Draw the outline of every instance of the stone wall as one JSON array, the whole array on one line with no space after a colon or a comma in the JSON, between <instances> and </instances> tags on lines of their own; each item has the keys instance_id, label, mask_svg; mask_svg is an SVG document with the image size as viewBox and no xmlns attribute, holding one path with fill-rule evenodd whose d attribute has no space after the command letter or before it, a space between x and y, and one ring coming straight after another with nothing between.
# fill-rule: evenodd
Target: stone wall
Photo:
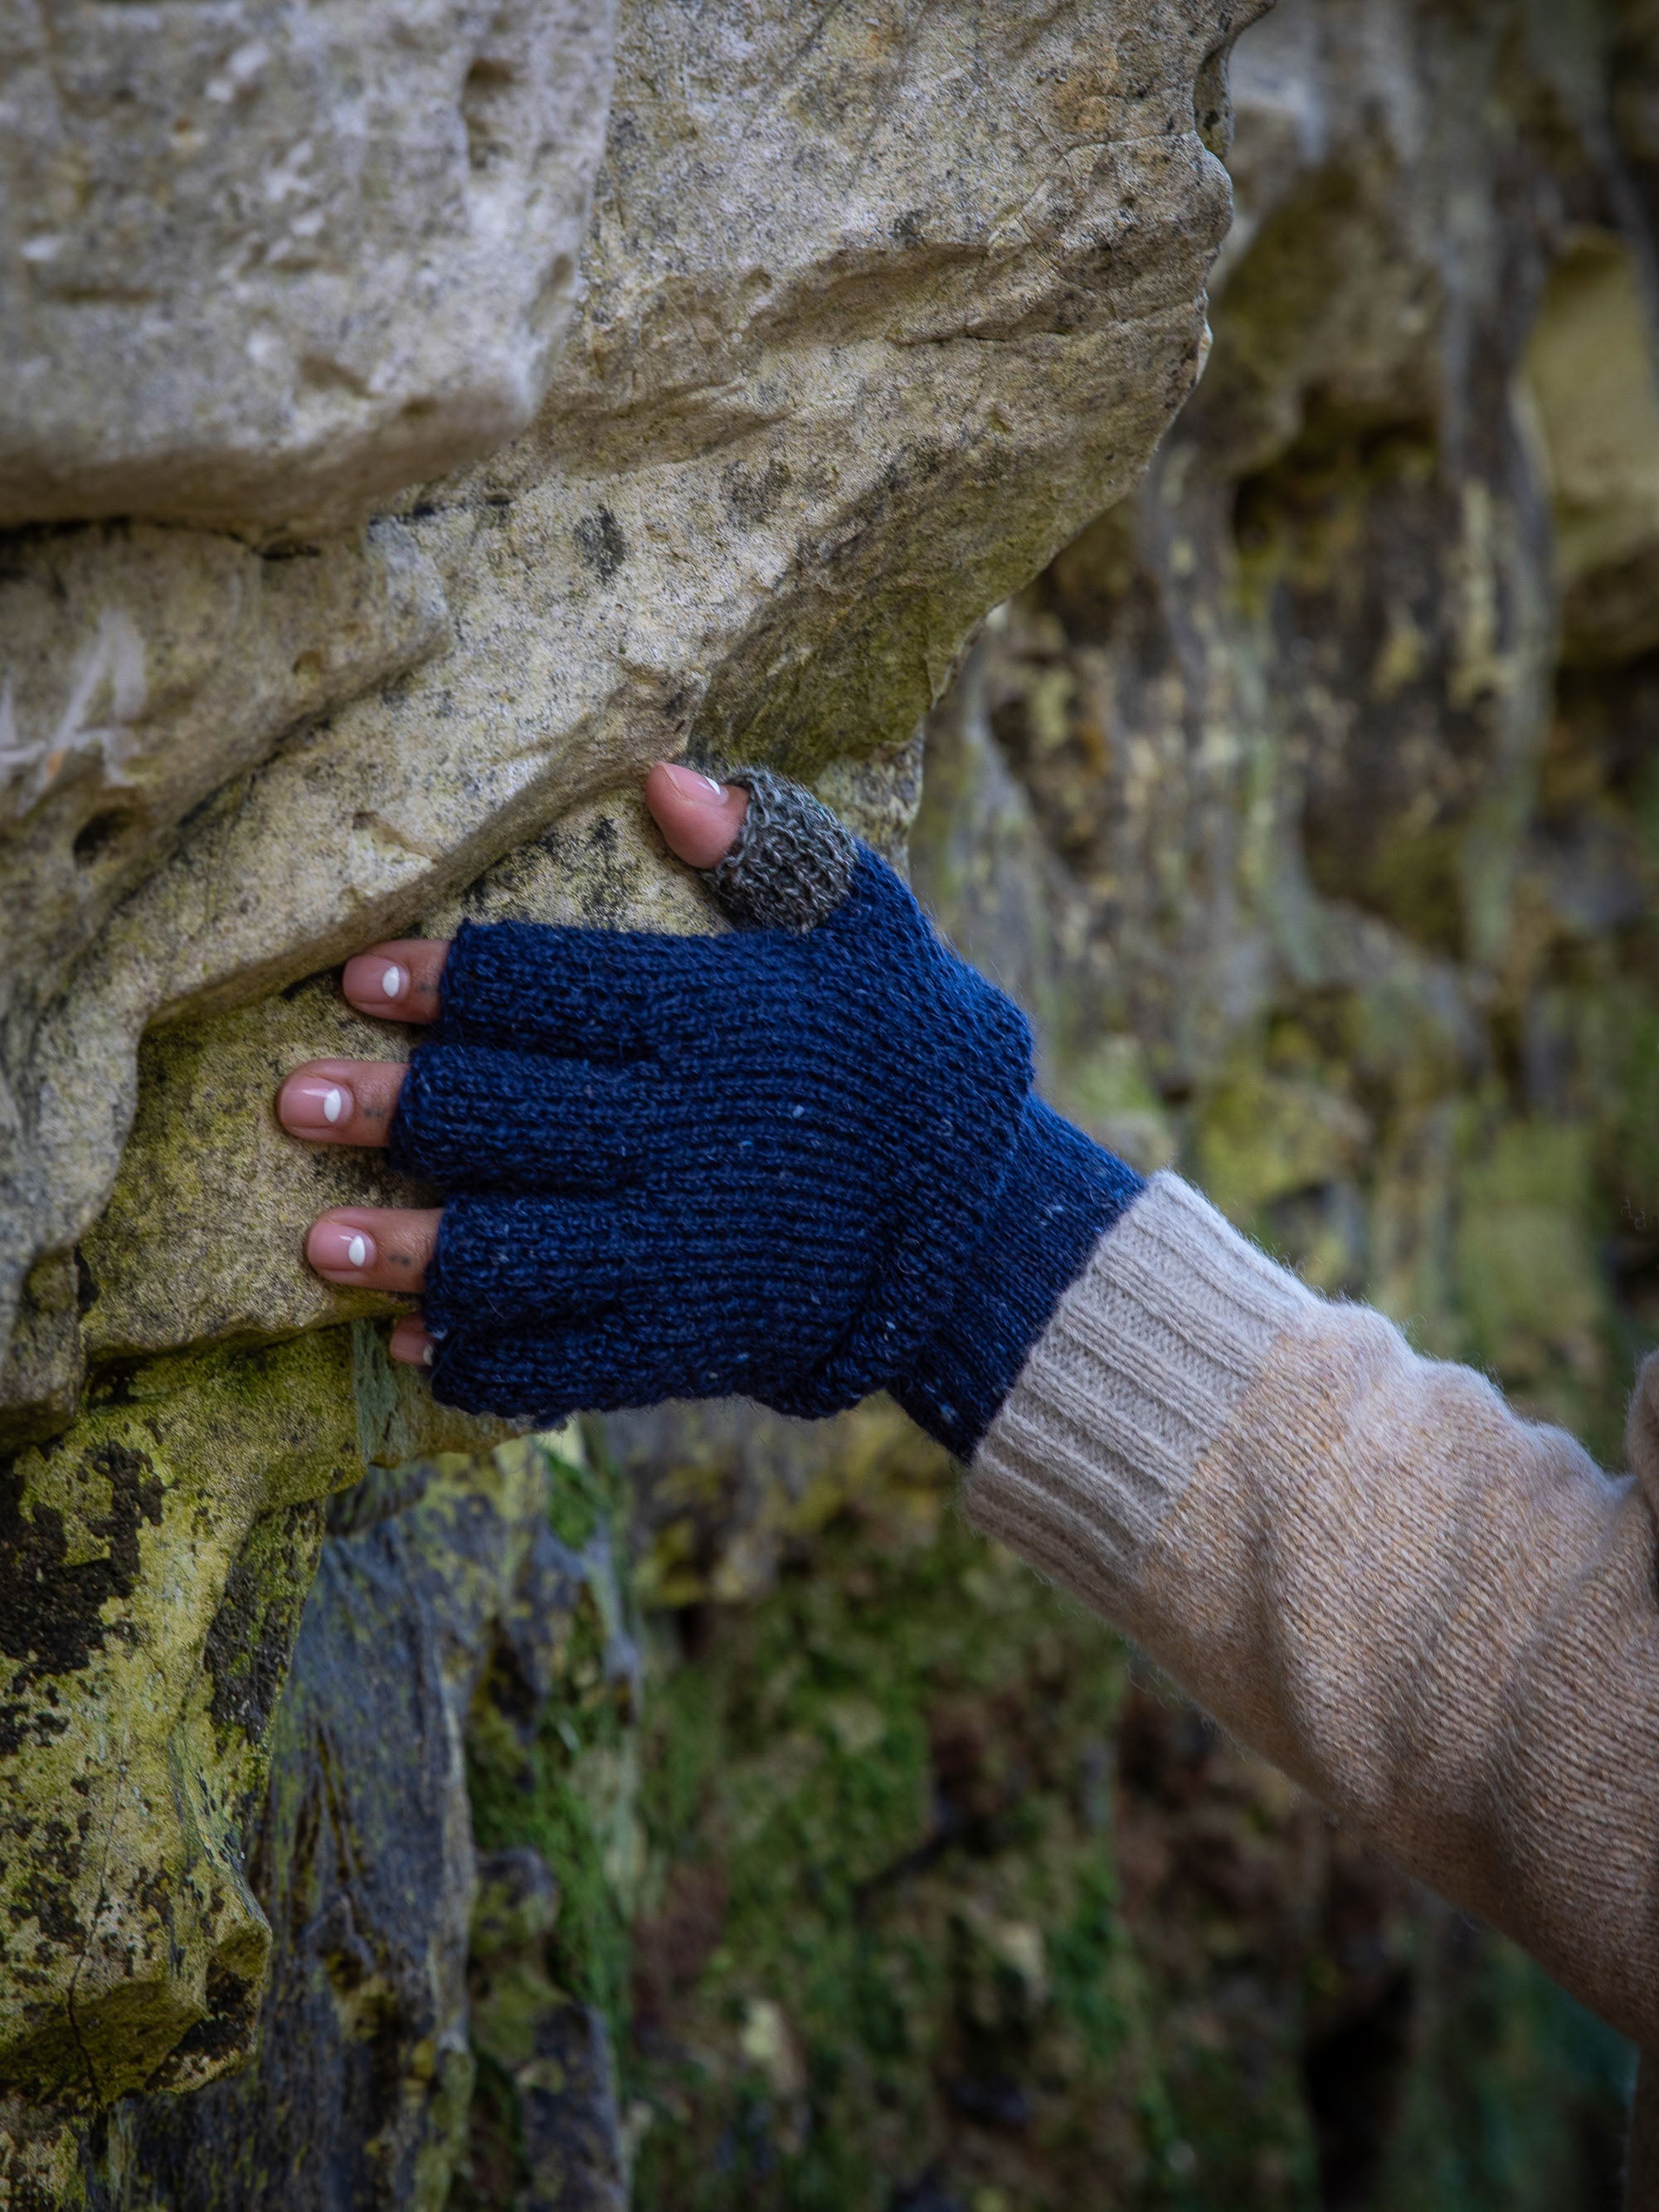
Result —
<instances>
[{"instance_id":1,"label":"stone wall","mask_svg":"<svg viewBox=\"0 0 1659 2212\"><path fill-rule=\"evenodd\" d=\"M358 1042L327 971L365 938L474 912L713 927L713 916L644 836L633 779L662 754L779 761L884 822L908 773L903 750L981 617L1133 481L1200 368L1206 269L1226 226L1224 50L1254 6L1083 0L1028 15L933 1L862 10L587 4L399 10L168 8L128 21L51 0L14 26L3 93L7 246L0 465L6 955L0 989L0 1323L9 1335L1 1641L7 1675L0 2077L13 2096L9 2185L53 2201L76 2154L62 2116L212 2081L249 2056L277 1890L249 1888L286 1657L323 1534L320 1499L373 1463L488 1436L440 1421L386 1373L372 1301L324 1290L299 1261L300 1231L319 1204L383 1188L362 1163L307 1157L276 1133L268 1102L284 1066Z\"/></svg>"},{"instance_id":2,"label":"stone wall","mask_svg":"<svg viewBox=\"0 0 1659 2212\"><path fill-rule=\"evenodd\" d=\"M1588 2208L1608 2202L1626 2057L1510 1953L1418 1896L949 1513L950 1468L884 1406L811 1430L732 1407L665 1410L510 1444L434 1413L380 1350L386 1301L325 1290L297 1261L309 1215L385 1182L281 1138L268 1099L297 1060L363 1048L331 966L376 932L511 913L695 929L718 925L645 830L632 787L649 759L764 757L805 776L914 874L957 939L1032 1008L1056 1101L1143 1165L1176 1160L1322 1286L1370 1297L1613 1454L1631 1361L1659 1332L1659 428L1654 289L1659 43L1641 10L1283 0L1277 10L1089 0L1048 7L466 9L179 17L129 52L93 10L44 9L1 91L14 246L0 430L7 960L0 988L0 1261L15 1304L0 1504L0 2078L9 2094L0 2197L22 2207L820 2207L841 2212L1012 2212L1017 2206ZM1224 52L1239 32L1230 229Z\"/></svg>"}]
</instances>

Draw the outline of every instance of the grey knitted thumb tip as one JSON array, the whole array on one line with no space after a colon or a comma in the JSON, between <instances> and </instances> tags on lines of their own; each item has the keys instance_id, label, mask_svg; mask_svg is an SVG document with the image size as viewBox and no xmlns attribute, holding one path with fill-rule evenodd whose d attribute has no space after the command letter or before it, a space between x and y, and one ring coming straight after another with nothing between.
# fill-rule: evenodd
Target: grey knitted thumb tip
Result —
<instances>
[{"instance_id":1,"label":"grey knitted thumb tip","mask_svg":"<svg viewBox=\"0 0 1659 2212\"><path fill-rule=\"evenodd\" d=\"M803 787L766 769L744 767L726 771L723 781L744 787L750 797L744 821L729 852L702 877L733 921L752 927L805 931L827 920L848 893L858 850L854 839L831 811Z\"/></svg>"}]
</instances>

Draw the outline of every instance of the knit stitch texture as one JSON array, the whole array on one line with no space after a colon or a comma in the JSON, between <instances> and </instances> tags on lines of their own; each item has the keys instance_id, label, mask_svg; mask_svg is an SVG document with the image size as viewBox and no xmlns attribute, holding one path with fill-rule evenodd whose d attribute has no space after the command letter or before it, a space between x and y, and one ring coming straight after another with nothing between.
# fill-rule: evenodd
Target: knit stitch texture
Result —
<instances>
[{"instance_id":1,"label":"knit stitch texture","mask_svg":"<svg viewBox=\"0 0 1659 2212\"><path fill-rule=\"evenodd\" d=\"M438 1185L446 1204L422 1304L436 1346L433 1387L447 1403L544 1424L570 1413L737 1393L796 1415L826 1415L890 1387L928 1428L965 1456L996 1411L1057 1299L1138 1180L1034 1100L1030 1032L1017 1007L953 955L886 865L832 824L818 878L853 853L847 896L817 926L684 937L517 923L462 927L445 969L441 1023L414 1054L392 1132L392 1163ZM773 805L793 843L811 832L809 811Z\"/></svg>"},{"instance_id":2,"label":"knit stitch texture","mask_svg":"<svg viewBox=\"0 0 1659 2212\"><path fill-rule=\"evenodd\" d=\"M1010 1166L979 1245L962 1273L951 1309L905 1375L891 1384L893 1395L915 1420L964 1462L972 1456L1048 1323L1062 1292L1082 1271L1105 1231L1145 1187L1135 1171L1083 1135L1032 1094L1026 1099Z\"/></svg>"},{"instance_id":3,"label":"knit stitch texture","mask_svg":"<svg viewBox=\"0 0 1659 2212\"><path fill-rule=\"evenodd\" d=\"M858 850L857 842L827 807L802 787L764 769L742 768L728 771L725 780L746 790L750 799L743 823L729 851L703 878L734 921L753 926L805 929L828 919L849 892Z\"/></svg>"},{"instance_id":4,"label":"knit stitch texture","mask_svg":"<svg viewBox=\"0 0 1659 2212\"><path fill-rule=\"evenodd\" d=\"M1358 1305L1325 1302L1236 1232L1194 1190L1163 1174L1104 1240L1060 1303L982 1443L962 1498L967 1517L1108 1620L1236 1737L1273 1762L1420 1881L1521 1942L1564 1987L1650 2053L1659 2041L1659 1353L1638 1377L1627 1438L1632 1478L1604 1473L1565 1431L1524 1420L1473 1370L1419 1357L1390 1321ZM1638 2110L1632 2209L1659 2206L1659 2084L1650 2084Z\"/></svg>"}]
</instances>

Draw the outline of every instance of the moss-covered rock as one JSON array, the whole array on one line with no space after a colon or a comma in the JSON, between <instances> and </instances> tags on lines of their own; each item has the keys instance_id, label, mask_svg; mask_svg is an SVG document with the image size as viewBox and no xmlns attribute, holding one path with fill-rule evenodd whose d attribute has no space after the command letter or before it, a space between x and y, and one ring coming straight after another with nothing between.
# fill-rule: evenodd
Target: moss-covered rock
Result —
<instances>
[{"instance_id":1,"label":"moss-covered rock","mask_svg":"<svg viewBox=\"0 0 1659 2212\"><path fill-rule=\"evenodd\" d=\"M1367 1297L1613 1455L1632 1355L1659 1335L1659 682L1652 653L1652 370L1629 240L1655 176L1635 17L1624 25L1619 108L1634 167L1607 168L1607 64L1578 10L1285 0L1240 46L1239 220L1224 249L1209 374L1138 496L1120 499L1196 364L1199 276L1222 214L1212 51L1237 17L1130 5L810 23L797 11L623 10L619 102L564 382L531 433L363 539L272 561L186 533L66 532L20 544L13 588L40 628L24 701L31 744L89 668L71 759L143 755L145 819L118 818L95 777L30 820L52 960L102 933L65 994L43 967L8 1018L8 1066L33 1056L1 1259L27 1280L0 1511L5 2081L1 2192L30 2212L84 2197L111 2212L763 2206L981 2212L1060 2207L1545 2212L1607 2203L1626 2057L1510 1952L1432 1906L951 1512L949 1468L889 1405L812 1429L736 1407L665 1409L493 1455L381 1352L377 1308L317 1285L298 1256L313 1210L384 1188L371 1166L290 1146L260 1103L299 1057L382 1043L343 1015L325 964L380 927L511 915L687 929L719 926L620 785L657 751L762 752L798 769L896 859L918 803L917 726L980 613L1073 541L996 615L928 728L915 878L963 946L1031 1007L1055 1100L1143 1167L1179 1164L1322 1287ZM120 611L159 643L142 702ZM214 794L180 757L220 718Z\"/></svg>"},{"instance_id":2,"label":"moss-covered rock","mask_svg":"<svg viewBox=\"0 0 1659 2212\"><path fill-rule=\"evenodd\" d=\"M0 2066L7 2086L32 2099L58 2097L94 2106L166 2073L183 2087L210 2078L246 2051L270 1934L243 1871L246 1831L263 1796L269 1728L321 1531L320 1498L356 1479L362 1462L349 1334L334 1333L246 1360L196 1360L144 1370L118 1384L64 1437L25 1450L7 1464L3 1638L8 1770L3 1909L9 1972ZM211 2008L215 2032L191 2040Z\"/></svg>"},{"instance_id":3,"label":"moss-covered rock","mask_svg":"<svg viewBox=\"0 0 1659 2212\"><path fill-rule=\"evenodd\" d=\"M511 2032L485 2025L512 2010L504 1988L495 2012L468 1996L469 1941L498 1978L552 1925L556 1893L546 1879L540 1920L520 1881L515 1923L499 1895L509 1870L495 1862L494 1886L480 1892L465 1747L487 1711L515 1743L570 1678L591 1582L608 1574L608 1553L562 1544L552 1529L549 1504L582 1476L575 1437L511 1443L474 1461L453 1455L368 1479L335 1499L270 1749L270 1790L251 1821L247 1877L274 1931L257 2057L241 2075L188 2100L154 2094L121 2106L87 2139L87 2178L94 2203L134 2212L227 2201L252 2206L365 2203L440 2212L466 2142L475 2074L473 2021L482 2056L499 2066Z\"/></svg>"}]
</instances>

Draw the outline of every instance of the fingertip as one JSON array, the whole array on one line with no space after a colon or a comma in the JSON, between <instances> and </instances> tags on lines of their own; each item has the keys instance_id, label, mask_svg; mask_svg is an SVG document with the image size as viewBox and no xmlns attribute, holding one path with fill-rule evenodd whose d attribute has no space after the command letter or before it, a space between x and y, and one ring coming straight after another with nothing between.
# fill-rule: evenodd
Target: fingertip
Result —
<instances>
[{"instance_id":1,"label":"fingertip","mask_svg":"<svg viewBox=\"0 0 1659 2212\"><path fill-rule=\"evenodd\" d=\"M405 939L384 942L348 959L342 975L343 994L359 1011L376 1018L410 1023L430 1023L438 1018L442 972L450 950L447 940Z\"/></svg>"},{"instance_id":2,"label":"fingertip","mask_svg":"<svg viewBox=\"0 0 1659 2212\"><path fill-rule=\"evenodd\" d=\"M351 1086L333 1063L314 1063L291 1072L280 1085L276 1098L276 1115L289 1133L318 1141L343 1138L356 1115L356 1103Z\"/></svg>"},{"instance_id":3,"label":"fingertip","mask_svg":"<svg viewBox=\"0 0 1659 2212\"><path fill-rule=\"evenodd\" d=\"M344 1206L329 1209L311 1223L305 1243L305 1257L314 1270L336 1285L379 1290L410 1296L420 1294L435 1248L441 1210Z\"/></svg>"},{"instance_id":4,"label":"fingertip","mask_svg":"<svg viewBox=\"0 0 1659 2212\"><path fill-rule=\"evenodd\" d=\"M672 853L700 870L713 867L724 857L735 840L748 808L748 793L740 786L720 783L681 763L659 763L647 775L645 801Z\"/></svg>"},{"instance_id":5,"label":"fingertip","mask_svg":"<svg viewBox=\"0 0 1659 2212\"><path fill-rule=\"evenodd\" d=\"M307 1062L284 1078L277 1093L276 1109L279 1124L291 1134L313 1143L384 1149L389 1141L390 1127L409 1068L403 1063L327 1059Z\"/></svg>"},{"instance_id":6,"label":"fingertip","mask_svg":"<svg viewBox=\"0 0 1659 2212\"><path fill-rule=\"evenodd\" d=\"M337 1209L316 1218L307 1231L305 1249L307 1262L327 1279L339 1284L364 1281L379 1258L379 1248L366 1219L356 1210Z\"/></svg>"},{"instance_id":7,"label":"fingertip","mask_svg":"<svg viewBox=\"0 0 1659 2212\"><path fill-rule=\"evenodd\" d=\"M389 1357L397 1363L430 1367L435 1355L435 1342L419 1316L407 1315L398 1319L391 1333L388 1346Z\"/></svg>"}]
</instances>

